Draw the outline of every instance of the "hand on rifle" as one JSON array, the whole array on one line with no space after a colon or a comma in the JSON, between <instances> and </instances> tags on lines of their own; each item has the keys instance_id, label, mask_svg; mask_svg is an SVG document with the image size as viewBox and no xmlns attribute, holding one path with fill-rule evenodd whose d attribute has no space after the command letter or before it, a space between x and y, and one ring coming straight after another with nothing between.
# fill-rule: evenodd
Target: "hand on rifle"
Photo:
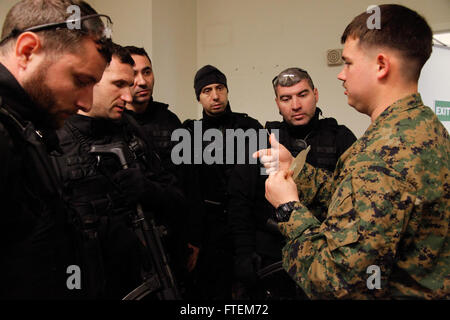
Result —
<instances>
[{"instance_id":1,"label":"hand on rifle","mask_svg":"<svg viewBox=\"0 0 450 320\"><path fill-rule=\"evenodd\" d=\"M127 203L133 204L139 202L142 196L146 189L147 183L144 173L140 169L136 168L129 168L118 171L113 177L113 180L118 184L121 190L123 196Z\"/></svg>"}]
</instances>

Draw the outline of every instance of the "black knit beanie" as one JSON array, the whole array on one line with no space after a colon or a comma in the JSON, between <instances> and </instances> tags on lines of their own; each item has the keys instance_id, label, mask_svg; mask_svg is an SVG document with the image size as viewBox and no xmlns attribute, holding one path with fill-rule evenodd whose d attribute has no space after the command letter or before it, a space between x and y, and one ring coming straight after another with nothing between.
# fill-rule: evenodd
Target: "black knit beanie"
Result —
<instances>
[{"instance_id":1,"label":"black knit beanie","mask_svg":"<svg viewBox=\"0 0 450 320\"><path fill-rule=\"evenodd\" d=\"M219 70L213 66L207 65L197 71L194 80L194 87L197 99L198 101L202 89L206 86L212 84L216 83L223 84L228 90L226 76Z\"/></svg>"}]
</instances>

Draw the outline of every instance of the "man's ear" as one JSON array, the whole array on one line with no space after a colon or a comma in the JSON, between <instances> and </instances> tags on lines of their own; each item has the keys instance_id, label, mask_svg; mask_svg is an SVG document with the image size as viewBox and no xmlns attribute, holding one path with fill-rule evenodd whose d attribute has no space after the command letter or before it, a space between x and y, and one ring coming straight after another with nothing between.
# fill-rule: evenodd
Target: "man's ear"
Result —
<instances>
[{"instance_id":1,"label":"man's ear","mask_svg":"<svg viewBox=\"0 0 450 320\"><path fill-rule=\"evenodd\" d=\"M319 100L319 93L317 88L314 88L314 95L316 100L316 104Z\"/></svg>"},{"instance_id":2,"label":"man's ear","mask_svg":"<svg viewBox=\"0 0 450 320\"><path fill-rule=\"evenodd\" d=\"M380 79L385 79L391 70L391 62L389 56L383 53L379 53L376 58L377 68L377 79L382 80Z\"/></svg>"},{"instance_id":3,"label":"man's ear","mask_svg":"<svg viewBox=\"0 0 450 320\"><path fill-rule=\"evenodd\" d=\"M275 100L277 105L277 109L278 109L280 115L284 118L281 112L281 109L278 103L277 97Z\"/></svg>"},{"instance_id":4,"label":"man's ear","mask_svg":"<svg viewBox=\"0 0 450 320\"><path fill-rule=\"evenodd\" d=\"M24 69L25 69L35 53L41 50L42 46L40 38L36 34L32 32L26 32L21 34L20 35L16 42L15 50L15 54L18 59L19 66Z\"/></svg>"},{"instance_id":5,"label":"man's ear","mask_svg":"<svg viewBox=\"0 0 450 320\"><path fill-rule=\"evenodd\" d=\"M276 96L275 99L274 98L276 104L279 111L279 114L282 115L281 113L280 104L279 106L280 102L278 98L278 96Z\"/></svg>"}]
</instances>

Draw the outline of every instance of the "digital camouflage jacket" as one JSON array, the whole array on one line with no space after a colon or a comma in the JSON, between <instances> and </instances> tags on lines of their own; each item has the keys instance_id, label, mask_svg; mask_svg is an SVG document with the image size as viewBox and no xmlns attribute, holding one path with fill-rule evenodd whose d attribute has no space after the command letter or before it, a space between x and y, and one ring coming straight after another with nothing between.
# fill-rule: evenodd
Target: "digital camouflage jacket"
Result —
<instances>
[{"instance_id":1,"label":"digital camouflage jacket","mask_svg":"<svg viewBox=\"0 0 450 320\"><path fill-rule=\"evenodd\" d=\"M419 94L414 94L398 101L386 109L367 130L340 158L333 174L306 164L296 182L300 199L288 222L278 224L288 243L283 249L283 265L291 277L302 287L309 297L316 299L410 299L414 298L437 299L448 299L450 295L450 246L449 242L450 200L450 141L448 133L430 108L424 106ZM306 207L314 200L323 202L328 208L327 219L321 224ZM372 274L370 266L379 267L380 275ZM379 275L379 289L373 287Z\"/></svg>"}]
</instances>

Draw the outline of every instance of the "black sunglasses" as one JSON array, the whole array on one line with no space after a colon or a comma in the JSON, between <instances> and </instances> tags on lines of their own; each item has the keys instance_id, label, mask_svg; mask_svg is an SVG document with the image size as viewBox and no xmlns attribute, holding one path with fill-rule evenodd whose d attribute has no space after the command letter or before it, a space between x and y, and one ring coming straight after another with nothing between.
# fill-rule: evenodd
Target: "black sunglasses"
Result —
<instances>
[{"instance_id":1,"label":"black sunglasses","mask_svg":"<svg viewBox=\"0 0 450 320\"><path fill-rule=\"evenodd\" d=\"M113 24L111 19L109 16L102 14L95 14L91 15L84 16L78 19L73 19L62 22L51 23L34 26L23 30L17 29L13 29L9 35L8 35L0 41L0 46L10 39L14 38L25 32L36 32L45 30L66 28L66 29L79 31L87 34L92 35L99 39L100 41L108 39L111 39L112 33L112 26Z\"/></svg>"}]
</instances>

